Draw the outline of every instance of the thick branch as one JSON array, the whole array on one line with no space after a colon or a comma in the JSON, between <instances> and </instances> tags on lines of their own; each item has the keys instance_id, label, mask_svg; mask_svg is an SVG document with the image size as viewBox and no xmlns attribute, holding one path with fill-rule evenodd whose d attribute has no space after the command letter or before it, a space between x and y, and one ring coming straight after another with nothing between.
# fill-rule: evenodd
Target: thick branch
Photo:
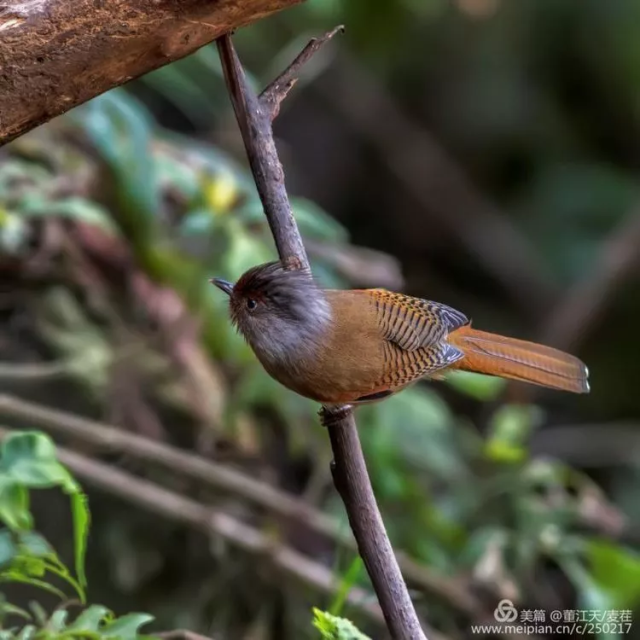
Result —
<instances>
[{"instance_id":1,"label":"thick branch","mask_svg":"<svg viewBox=\"0 0 640 640\"><path fill-rule=\"evenodd\" d=\"M380 603L388 627L395 640L421 640L425 638L385 530L372 489L351 408L344 408L327 423L332 446L339 491L343 499L356 540ZM262 103L248 85L229 36L223 36L218 42L223 69L256 184L281 260L291 268L308 268L306 253L292 213L284 182L284 176L273 138L271 126L272 104L280 104L282 97L276 97L278 81L267 92L268 100ZM290 87L290 80L299 65L294 62L295 70L280 75L286 80L281 86L280 91L284 96Z\"/></svg>"},{"instance_id":2,"label":"thick branch","mask_svg":"<svg viewBox=\"0 0 640 640\"><path fill-rule=\"evenodd\" d=\"M245 25L301 0L179 0L8 0L2 0L0 7L0 145L110 89L189 54L223 34Z\"/></svg>"}]
</instances>

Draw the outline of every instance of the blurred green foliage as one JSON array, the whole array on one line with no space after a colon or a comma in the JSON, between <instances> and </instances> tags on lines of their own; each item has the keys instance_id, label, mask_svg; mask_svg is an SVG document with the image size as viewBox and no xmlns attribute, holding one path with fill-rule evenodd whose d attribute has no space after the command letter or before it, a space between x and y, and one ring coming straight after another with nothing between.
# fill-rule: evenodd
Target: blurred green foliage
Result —
<instances>
[{"instance_id":1,"label":"blurred green foliage","mask_svg":"<svg viewBox=\"0 0 640 640\"><path fill-rule=\"evenodd\" d=\"M86 497L73 477L57 459L54 444L48 436L39 432L22 432L5 435L0 446L0 521L6 527L0 530L0 582L26 584L51 593L63 600L63 606L49 614L34 600L28 610L12 604L0 593L0 639L5 640L53 640L81 638L92 639L137 640L139 628L154 618L145 614L130 614L117 618L106 607L92 605L80 612L73 621L69 621L68 599L64 592L54 584L56 579L72 589L84 605L86 600L84 567L89 526L89 513ZM48 542L35 529L29 503L30 490L58 488L71 497L75 555L75 577ZM21 626L14 625L18 620L27 622Z\"/></svg>"}]
</instances>

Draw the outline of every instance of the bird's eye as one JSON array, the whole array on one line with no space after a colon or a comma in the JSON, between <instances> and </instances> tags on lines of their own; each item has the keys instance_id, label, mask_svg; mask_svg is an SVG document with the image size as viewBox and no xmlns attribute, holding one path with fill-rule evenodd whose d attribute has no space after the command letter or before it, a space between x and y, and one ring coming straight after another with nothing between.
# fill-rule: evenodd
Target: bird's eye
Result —
<instances>
[{"instance_id":1,"label":"bird's eye","mask_svg":"<svg viewBox=\"0 0 640 640\"><path fill-rule=\"evenodd\" d=\"M255 299L249 298L246 301L246 305L248 310L252 311L256 308L258 303Z\"/></svg>"}]
</instances>

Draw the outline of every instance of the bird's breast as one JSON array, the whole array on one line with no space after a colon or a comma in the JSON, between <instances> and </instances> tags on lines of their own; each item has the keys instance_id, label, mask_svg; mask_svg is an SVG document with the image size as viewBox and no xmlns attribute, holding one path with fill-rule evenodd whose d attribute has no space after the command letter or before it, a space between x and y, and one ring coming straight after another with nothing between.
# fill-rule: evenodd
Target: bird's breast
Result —
<instances>
[{"instance_id":1,"label":"bird's breast","mask_svg":"<svg viewBox=\"0 0 640 640\"><path fill-rule=\"evenodd\" d=\"M302 395L323 403L342 403L353 402L362 397L380 391L385 371L385 342L382 336L374 307L365 292L353 291L326 291L331 311L331 319L323 330L314 335L308 336L304 342L277 357L277 362L272 358L260 358L267 372L288 388Z\"/></svg>"}]
</instances>

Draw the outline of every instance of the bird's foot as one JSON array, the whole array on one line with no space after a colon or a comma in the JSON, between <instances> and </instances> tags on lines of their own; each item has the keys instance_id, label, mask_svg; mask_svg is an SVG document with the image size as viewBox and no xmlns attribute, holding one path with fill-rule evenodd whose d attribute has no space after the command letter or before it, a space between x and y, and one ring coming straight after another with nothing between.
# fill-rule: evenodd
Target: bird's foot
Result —
<instances>
[{"instance_id":1,"label":"bird's foot","mask_svg":"<svg viewBox=\"0 0 640 640\"><path fill-rule=\"evenodd\" d=\"M352 410L352 405L323 405L318 413L320 417L321 424L325 427L330 427L342 421Z\"/></svg>"}]
</instances>

